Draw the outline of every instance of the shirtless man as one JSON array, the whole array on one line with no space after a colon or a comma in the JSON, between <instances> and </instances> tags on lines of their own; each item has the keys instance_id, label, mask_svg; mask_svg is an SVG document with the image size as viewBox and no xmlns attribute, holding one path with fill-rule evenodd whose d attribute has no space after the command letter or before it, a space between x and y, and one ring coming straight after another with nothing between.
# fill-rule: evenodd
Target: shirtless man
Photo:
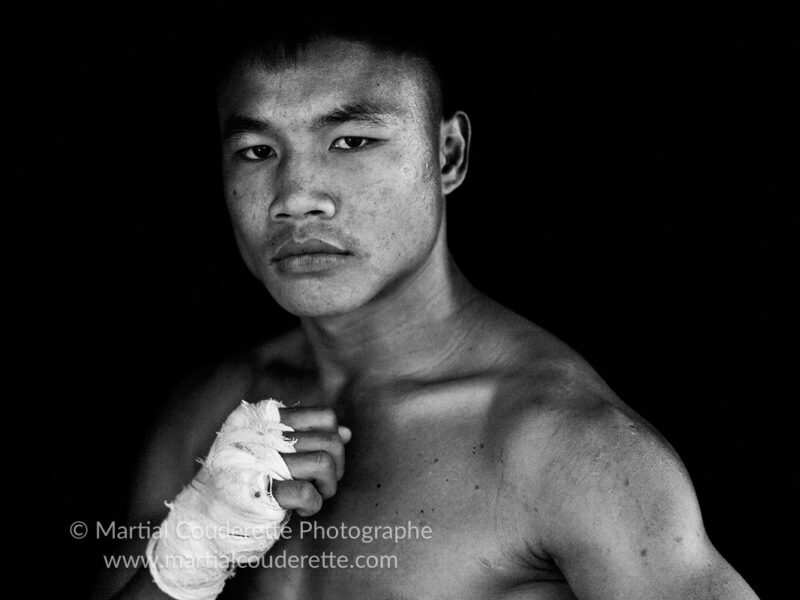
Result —
<instances>
[{"instance_id":1,"label":"shirtless man","mask_svg":"<svg viewBox=\"0 0 800 600\"><path fill-rule=\"evenodd\" d=\"M295 510L292 533L268 551L274 555L395 556L397 562L385 568L246 568L229 581L221 597L292 599L567 599L754 599L754 592L710 544L690 480L675 451L650 425L623 403L579 355L544 330L486 297L467 282L447 251L444 198L465 181L471 126L465 113L443 114L437 77L424 57L401 53L369 42L328 35L302 45L294 59L242 57L220 88L219 102L225 193L237 242L246 265L284 309L300 317L301 327L187 384L165 410L145 460L132 506L134 520L158 523L167 514L164 504L191 480L226 416L244 399L278 398L293 408L281 411L283 420L298 429L297 455L283 455L295 481L275 482L274 497L284 507ZM298 533L304 520L326 527L429 526L429 539L364 541ZM145 569L101 586L100 597L165 598Z\"/></svg>"}]
</instances>

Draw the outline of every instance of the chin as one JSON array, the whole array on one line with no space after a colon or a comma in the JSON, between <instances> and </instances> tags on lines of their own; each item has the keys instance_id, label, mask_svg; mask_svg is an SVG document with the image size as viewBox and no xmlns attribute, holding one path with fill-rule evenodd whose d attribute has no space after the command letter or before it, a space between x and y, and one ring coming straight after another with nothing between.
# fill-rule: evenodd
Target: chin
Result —
<instances>
[{"instance_id":1,"label":"chin","mask_svg":"<svg viewBox=\"0 0 800 600\"><path fill-rule=\"evenodd\" d=\"M313 318L331 317L346 314L363 306L368 300L368 294L363 290L355 290L350 286L331 285L331 282L319 281L296 282L290 285L280 284L267 284L267 289L278 304L285 310L295 316Z\"/></svg>"}]
</instances>

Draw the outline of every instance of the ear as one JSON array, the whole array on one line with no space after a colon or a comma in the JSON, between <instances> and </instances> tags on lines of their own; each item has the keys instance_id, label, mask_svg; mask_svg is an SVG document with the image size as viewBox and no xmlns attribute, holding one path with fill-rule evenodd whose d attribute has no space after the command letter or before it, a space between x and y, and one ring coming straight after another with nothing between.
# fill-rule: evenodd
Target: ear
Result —
<instances>
[{"instance_id":1,"label":"ear","mask_svg":"<svg viewBox=\"0 0 800 600\"><path fill-rule=\"evenodd\" d=\"M442 190L444 195L448 195L460 186L466 176L468 165L469 149L471 134L471 125L467 114L462 111L458 111L449 119L443 119L441 123L440 140L440 157Z\"/></svg>"}]
</instances>

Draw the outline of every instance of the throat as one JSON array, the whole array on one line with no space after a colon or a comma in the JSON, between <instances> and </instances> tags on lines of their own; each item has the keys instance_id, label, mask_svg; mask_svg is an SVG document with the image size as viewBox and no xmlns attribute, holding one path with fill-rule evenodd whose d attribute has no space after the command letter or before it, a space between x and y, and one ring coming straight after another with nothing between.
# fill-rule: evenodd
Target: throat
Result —
<instances>
[{"instance_id":1,"label":"throat","mask_svg":"<svg viewBox=\"0 0 800 600\"><path fill-rule=\"evenodd\" d=\"M318 384L328 394L335 395L350 382L356 381L374 385L388 384L406 379L429 379L447 375L461 368L470 348L474 348L481 325L486 319L487 299L470 285L453 264L455 271L436 289L428 289L422 295L411 285L393 295L374 300L355 313L320 319L306 318L301 321L307 342L307 350L317 373Z\"/></svg>"}]
</instances>

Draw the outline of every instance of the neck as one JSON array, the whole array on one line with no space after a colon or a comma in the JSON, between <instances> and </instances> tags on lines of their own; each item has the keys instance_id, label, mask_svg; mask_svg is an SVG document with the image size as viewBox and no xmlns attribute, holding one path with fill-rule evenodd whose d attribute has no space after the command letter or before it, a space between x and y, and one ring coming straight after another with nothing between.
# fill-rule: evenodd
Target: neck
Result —
<instances>
[{"instance_id":1,"label":"neck","mask_svg":"<svg viewBox=\"0 0 800 600\"><path fill-rule=\"evenodd\" d=\"M345 386L355 381L379 384L404 377L428 378L452 368L461 348L468 342L478 322L477 307L483 297L465 278L452 259L441 235L425 262L416 271L384 291L358 310L347 314L320 318L302 318L301 322L317 366L320 385L327 394L336 395Z\"/></svg>"}]
</instances>

